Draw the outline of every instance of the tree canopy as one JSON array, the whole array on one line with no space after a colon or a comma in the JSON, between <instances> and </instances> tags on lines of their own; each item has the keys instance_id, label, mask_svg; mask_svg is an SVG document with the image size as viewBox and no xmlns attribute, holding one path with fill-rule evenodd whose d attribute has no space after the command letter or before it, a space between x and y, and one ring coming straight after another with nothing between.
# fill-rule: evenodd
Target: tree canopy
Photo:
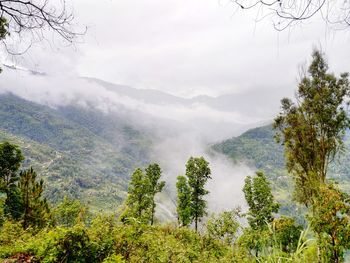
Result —
<instances>
[{"instance_id":1,"label":"tree canopy","mask_svg":"<svg viewBox=\"0 0 350 263\"><path fill-rule=\"evenodd\" d=\"M339 78L328 72L328 65L321 51L315 50L312 55L312 61L309 67L308 72L300 81L296 95L296 103L285 97L281 102L281 111L274 121L274 127L276 130L276 140L284 145L285 152L286 164L288 171L293 174L296 185L296 196L297 200L303 203L308 204L317 190L318 184L325 183L329 165L343 149L343 139L346 129L349 127L350 121L346 111L350 89L348 73L341 74Z\"/></svg>"}]
</instances>

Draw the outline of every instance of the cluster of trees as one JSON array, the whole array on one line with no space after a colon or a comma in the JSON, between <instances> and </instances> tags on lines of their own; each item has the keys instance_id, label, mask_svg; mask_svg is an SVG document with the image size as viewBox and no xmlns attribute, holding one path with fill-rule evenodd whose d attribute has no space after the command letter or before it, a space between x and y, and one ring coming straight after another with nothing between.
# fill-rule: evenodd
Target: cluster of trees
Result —
<instances>
[{"instance_id":1,"label":"cluster of trees","mask_svg":"<svg viewBox=\"0 0 350 263\"><path fill-rule=\"evenodd\" d=\"M259 171L255 176L247 176L243 190L249 210L245 215L238 206L235 210L224 211L218 214L213 214L205 220L205 227L201 234L205 233L209 238L220 241L229 246L236 244L243 250L242 254L247 258L253 257L257 259L263 250L271 249L277 244L284 253L293 253L297 249L298 243L303 227L295 222L295 219L286 216L276 218L280 205L274 200L270 183L264 173ZM188 228L193 224L194 229L198 234L198 225L208 213L205 196L210 192L204 187L211 174L209 163L202 157L190 157L187 162L185 176L178 176L176 185L177 191L177 208L178 226ZM154 224L155 194L160 192L165 185L164 181L159 182L161 175L161 170L158 164L151 164L145 169L145 173L139 168L133 173L129 186L125 210L121 217L122 222L128 224ZM249 227L243 227L241 221L243 217L247 218Z\"/></svg>"},{"instance_id":2,"label":"cluster of trees","mask_svg":"<svg viewBox=\"0 0 350 263\"><path fill-rule=\"evenodd\" d=\"M203 197L210 192L205 189L205 184L210 177L211 171L209 167L209 163L202 157L190 157L186 165L186 176L178 176L177 181L177 203L178 223L182 226L187 226L194 222L195 230L198 231L198 224L203 216L207 215L207 203ZM138 167L132 175L128 190L128 195L125 203L126 207L121 217L122 222L133 220L153 225L156 205L155 199L155 195L163 190L165 183L164 181L159 181L162 173L160 166L155 163L149 165L144 172Z\"/></svg>"},{"instance_id":3,"label":"cluster of trees","mask_svg":"<svg viewBox=\"0 0 350 263\"><path fill-rule=\"evenodd\" d=\"M5 142L0 144L0 194L5 194L5 199L3 207L5 216L14 220L19 220L22 222L24 230L30 226L35 227L43 227L48 220L49 212L49 208L46 199L42 197L43 191L43 180L37 180L37 173L31 168L25 170L19 171L21 163L24 159L23 155L18 147L7 142Z\"/></svg>"},{"instance_id":4,"label":"cluster of trees","mask_svg":"<svg viewBox=\"0 0 350 263\"><path fill-rule=\"evenodd\" d=\"M126 201L126 207L124 212L121 217L122 222L126 222L135 219L140 222L154 224L155 210L156 205L155 200L155 195L163 190L165 183L164 181L159 181L162 172L160 166L155 163L150 165L145 169L145 173L139 168L135 170L131 177L131 180L129 185L128 194Z\"/></svg>"}]
</instances>

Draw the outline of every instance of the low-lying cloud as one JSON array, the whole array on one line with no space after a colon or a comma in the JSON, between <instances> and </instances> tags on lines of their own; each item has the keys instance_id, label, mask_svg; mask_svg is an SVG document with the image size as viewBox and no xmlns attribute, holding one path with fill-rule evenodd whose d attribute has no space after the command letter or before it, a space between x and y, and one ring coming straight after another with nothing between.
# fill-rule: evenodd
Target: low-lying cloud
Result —
<instances>
[{"instance_id":1,"label":"low-lying cloud","mask_svg":"<svg viewBox=\"0 0 350 263\"><path fill-rule=\"evenodd\" d=\"M151 104L138 99L119 94L96 83L82 78L64 77L57 77L45 75L34 75L28 71L8 70L0 77L0 93L10 92L23 98L37 103L47 105L54 108L63 106L76 105L83 107L92 107L105 113L119 113L129 118L131 122L140 124L153 130L157 138L153 148L151 157L153 161L159 162L164 172L164 177L169 185L168 191L175 194L176 176L185 173L185 164L190 156L204 156L210 163L213 179L209 181L208 188L211 192L208 199L211 212L235 207L243 203L242 187L245 176L251 174L252 170L244 165L235 165L225 157L208 153L208 148L210 143L235 135L247 125L251 125L260 120L246 117L242 114L237 112L222 111L211 108L204 104L196 103L187 105L171 104Z\"/></svg>"}]
</instances>

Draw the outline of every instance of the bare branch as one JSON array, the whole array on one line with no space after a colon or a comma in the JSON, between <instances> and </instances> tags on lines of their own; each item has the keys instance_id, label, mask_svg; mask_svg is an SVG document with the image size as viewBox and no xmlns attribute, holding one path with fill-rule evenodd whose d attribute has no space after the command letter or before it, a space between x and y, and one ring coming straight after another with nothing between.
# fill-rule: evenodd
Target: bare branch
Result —
<instances>
[{"instance_id":1,"label":"bare branch","mask_svg":"<svg viewBox=\"0 0 350 263\"><path fill-rule=\"evenodd\" d=\"M86 32L86 28L80 32L75 31L72 29L76 26L73 24L74 18L73 14L68 9L67 11L65 0L56 1L44 0L0 0L0 39L4 39L6 37L1 34L3 29L6 27L7 32L12 36L16 35L20 40L24 34L30 34L32 39L31 43L45 39L45 35L44 32L51 31L61 37L67 43L72 44L76 41L77 37L84 35ZM9 53L23 53L23 51L19 52L13 52L8 50L8 45L4 45ZM26 46L24 50L29 49Z\"/></svg>"},{"instance_id":2,"label":"bare branch","mask_svg":"<svg viewBox=\"0 0 350 263\"><path fill-rule=\"evenodd\" d=\"M300 23L303 21L310 19L319 13L327 24L349 28L350 24L350 1L332 0L232 0L230 1L242 9L246 9L259 8L259 12L260 14L260 9L265 7L263 17L271 15L273 18L273 23L276 30L284 30L294 24Z\"/></svg>"}]
</instances>

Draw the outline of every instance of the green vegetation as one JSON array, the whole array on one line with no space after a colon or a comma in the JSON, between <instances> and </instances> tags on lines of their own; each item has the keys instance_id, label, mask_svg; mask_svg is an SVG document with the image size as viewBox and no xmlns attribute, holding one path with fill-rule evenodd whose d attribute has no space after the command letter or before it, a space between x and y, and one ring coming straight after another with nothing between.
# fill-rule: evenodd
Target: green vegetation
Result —
<instances>
[{"instance_id":1,"label":"green vegetation","mask_svg":"<svg viewBox=\"0 0 350 263\"><path fill-rule=\"evenodd\" d=\"M0 193L5 194L6 198L4 202L4 212L11 215L15 219L19 219L21 216L21 207L20 198L17 185L19 178L18 172L21 163L24 158L19 148L18 147L7 142L0 144Z\"/></svg>"},{"instance_id":2,"label":"green vegetation","mask_svg":"<svg viewBox=\"0 0 350 263\"><path fill-rule=\"evenodd\" d=\"M1 218L0 231L0 258L8 262L19 262L23 261L38 262L248 262L261 260L249 253L250 240L261 242L259 249L261 258L267 256L261 252L266 248L275 249L280 253L284 251L277 249L277 245L267 241L273 236L266 228L257 237L257 230L254 236L248 235L249 231L244 230L243 235L239 236L239 232L242 227L239 220L241 216L240 209L225 211L217 215L213 214L207 222L205 231L200 233L189 228L172 225L151 225L151 217L155 207L154 196L164 187L164 182L160 181L161 170L158 164L150 164L144 173L140 168L136 169L131 178L126 202L126 209L120 217L116 215L92 215L86 207L78 201L65 197L62 202L55 206L50 205L42 198L43 182L36 180L36 172L32 169L13 172L13 176L19 175L19 179L15 185L21 203L20 217L16 218L4 210L4 202L1 202L0 214ZM188 174L192 172L191 176L198 176L201 183L191 185L200 185L202 193L206 192L204 184L210 173L209 164L202 158L191 158L187 164ZM290 239L295 233L288 222L278 226L277 236L281 241ZM187 183L186 177L182 177L189 190L188 194L191 208L193 191L198 191ZM1 146L14 149L13 153L21 157L21 151L14 145L5 143ZM17 198L5 195L6 200L10 199L8 203L17 202ZM260 195L268 200L272 196L263 190ZM0 160L5 160L0 166L2 168L7 161L3 150ZM190 210L190 221L195 219L194 210ZM283 243L285 250L289 252L290 245ZM201 211L205 212L205 204Z\"/></svg>"},{"instance_id":3,"label":"green vegetation","mask_svg":"<svg viewBox=\"0 0 350 263\"><path fill-rule=\"evenodd\" d=\"M212 214L208 220L206 226L209 237L219 240L223 241L226 245L233 245L234 240L237 238L238 232L240 228L239 218L243 217L241 214L240 207L236 209L231 211L225 211L218 214Z\"/></svg>"},{"instance_id":4,"label":"green vegetation","mask_svg":"<svg viewBox=\"0 0 350 263\"><path fill-rule=\"evenodd\" d=\"M130 225L126 226L118 224L112 217L101 217L95 219L89 227L82 225L76 225L70 228L58 227L50 229L46 229L34 235L29 232L23 232L20 227L14 223L8 222L2 228L2 234L0 238L0 258L8 258L8 262L19 262L15 260L22 258L30 259L34 262L156 262L232 262L232 250L220 242L206 237L202 237L188 229L169 226L158 226Z\"/></svg>"},{"instance_id":5,"label":"green vegetation","mask_svg":"<svg viewBox=\"0 0 350 263\"><path fill-rule=\"evenodd\" d=\"M344 254L349 245L349 197L344 191L349 192L349 183L348 162L350 155L345 149L349 149L349 142L346 131L349 127L349 119L346 108L350 87L347 73L341 74L339 78L327 72L328 66L323 56L318 50L312 54L313 60L307 73L300 82L296 96L297 105L289 99L282 99L282 111L275 120L274 127L277 131L276 136L271 126L267 126L251 130L238 137L213 146L214 150L221 152L229 156L235 161L245 161L249 164L267 172L273 183L273 190L281 204L280 214L287 214L295 217L304 224L306 219L314 235L313 242L319 254L313 256L320 262L343 262ZM296 225L294 218L273 219L273 226L274 236L281 240L282 251L292 253L296 246L296 237L301 230L301 226ZM255 234L253 230L245 229L239 241L252 249L251 252L259 252L268 245L269 240L267 232ZM287 239L283 237L285 231L279 234L281 226L286 227ZM273 141L273 137L283 145L276 145ZM252 212L256 217L263 210ZM287 193L292 186L294 190L294 194ZM294 200L307 206L296 204ZM286 162L286 168L284 168L284 155ZM300 219L300 214L307 216ZM334 181L340 182L339 187Z\"/></svg>"},{"instance_id":6,"label":"green vegetation","mask_svg":"<svg viewBox=\"0 0 350 263\"><path fill-rule=\"evenodd\" d=\"M35 171L31 168L20 172L20 176L17 187L18 187L19 197L20 203L22 207L23 213L23 226L25 230L30 226L39 228L44 226L48 220L49 210L47 200L42 198L44 180L37 181L37 176ZM18 201L16 197L14 201Z\"/></svg>"},{"instance_id":7,"label":"green vegetation","mask_svg":"<svg viewBox=\"0 0 350 263\"><path fill-rule=\"evenodd\" d=\"M338 189L338 188L331 184L323 184L319 187L317 195L314 199L309 218L311 226L317 236L318 244L321 250L321 256L324 262L342 262L343 256L345 251L349 247L350 241L350 222L349 217L350 211L349 196Z\"/></svg>"}]
</instances>

